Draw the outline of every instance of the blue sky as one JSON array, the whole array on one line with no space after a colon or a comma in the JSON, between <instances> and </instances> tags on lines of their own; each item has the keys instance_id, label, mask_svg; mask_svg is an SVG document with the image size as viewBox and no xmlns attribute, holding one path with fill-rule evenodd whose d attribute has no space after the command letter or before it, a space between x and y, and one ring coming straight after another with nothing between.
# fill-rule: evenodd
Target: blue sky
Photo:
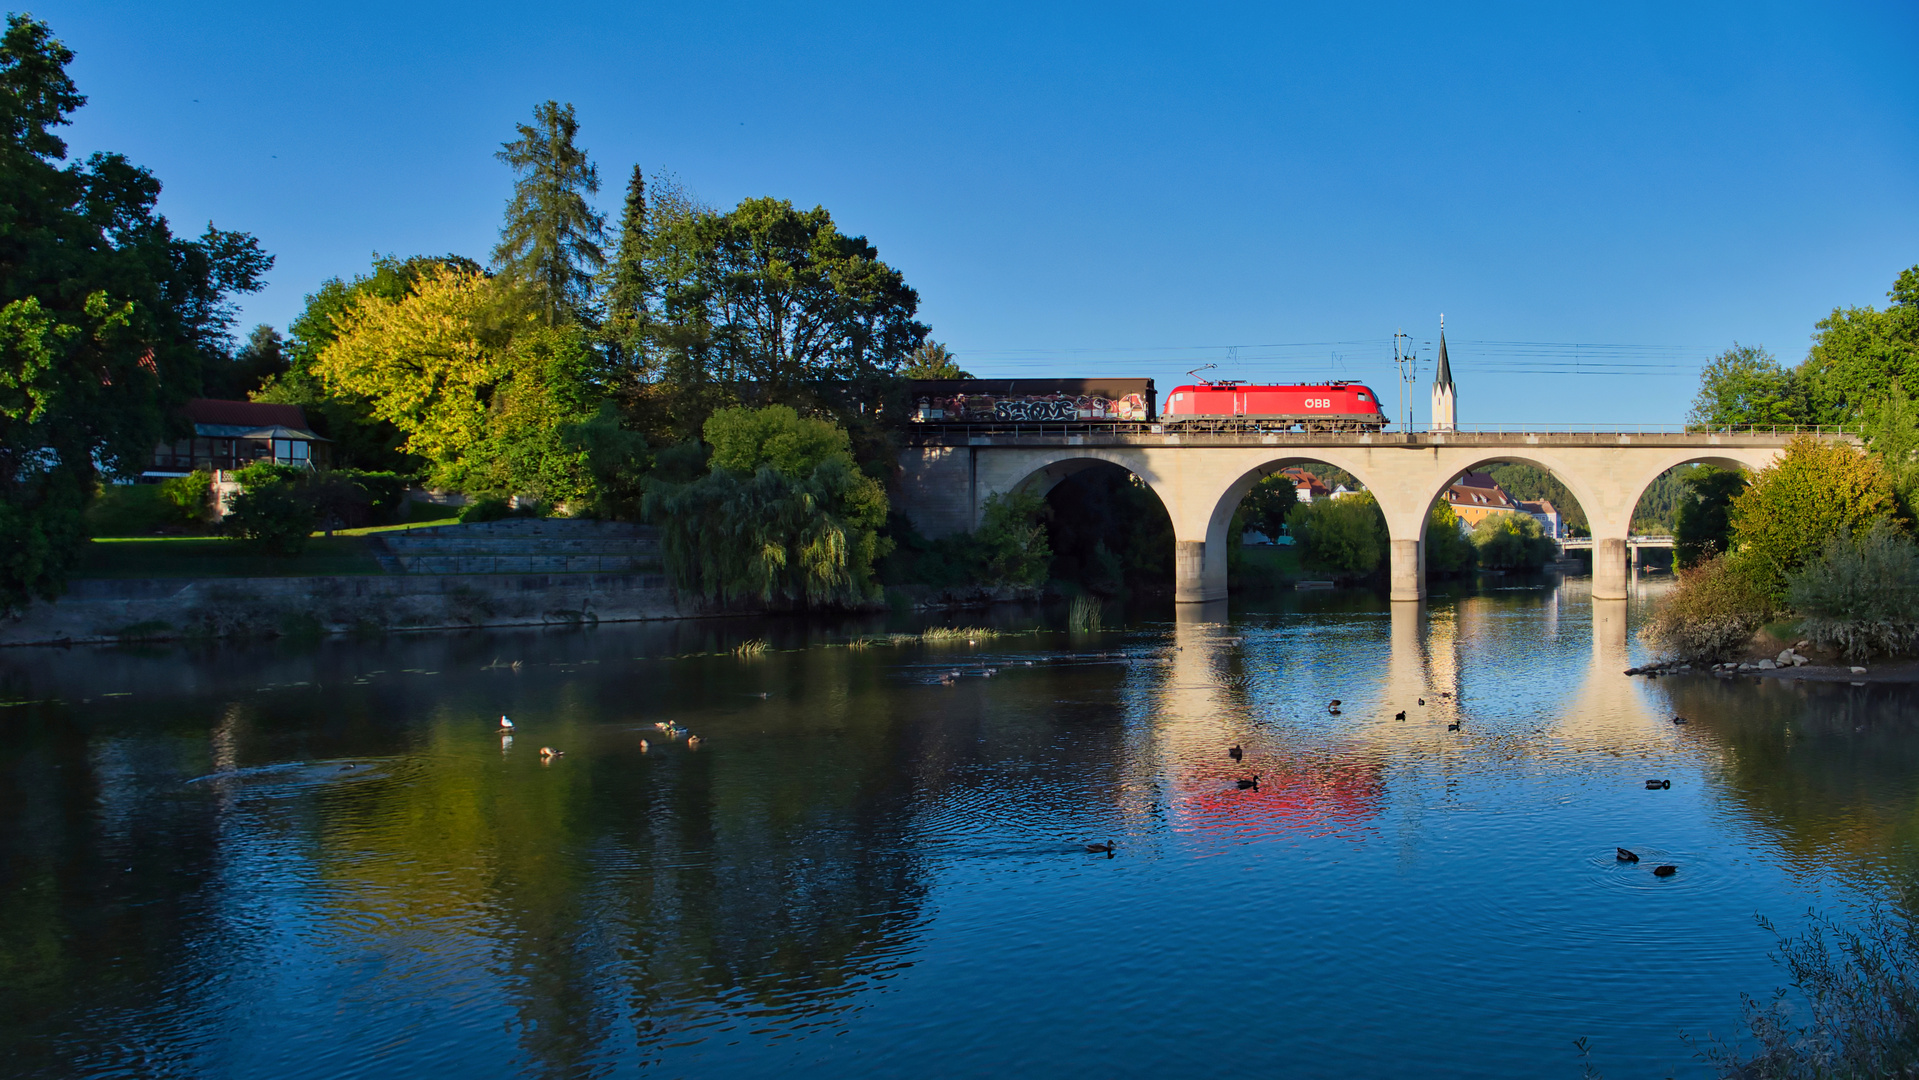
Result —
<instances>
[{"instance_id":1,"label":"blue sky","mask_svg":"<svg viewBox=\"0 0 1919 1080\"><path fill-rule=\"evenodd\" d=\"M1895 274L1919 261L1919 12L1910 3L1607 5L1556 13L1546 5L1379 5L1356 13L1333 6L753 4L137 3L58 0L33 7L79 55L72 71L91 101L68 134L76 152L113 148L156 172L177 230L196 233L207 220L255 233L278 258L269 289L248 301L244 321L284 325L320 280L364 270L373 252L487 256L512 178L490 155L541 99L574 102L612 212L632 164L671 171L710 204L769 194L828 207L845 230L866 235L922 294L922 316L977 375L1152 374L1163 392L1199 363L1251 380L1361 378L1394 400L1391 334L1401 327L1428 343L1444 311L1464 423L1680 423L1701 361L1737 340L1799 360L1816 321L1837 305L1881 304Z\"/></svg>"}]
</instances>

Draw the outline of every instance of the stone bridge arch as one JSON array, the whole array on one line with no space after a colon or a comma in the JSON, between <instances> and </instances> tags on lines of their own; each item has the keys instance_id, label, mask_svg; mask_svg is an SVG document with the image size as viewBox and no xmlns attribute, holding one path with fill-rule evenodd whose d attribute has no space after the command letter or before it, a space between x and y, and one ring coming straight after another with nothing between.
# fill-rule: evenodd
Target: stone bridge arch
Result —
<instances>
[{"instance_id":1,"label":"stone bridge arch","mask_svg":"<svg viewBox=\"0 0 1919 1080\"><path fill-rule=\"evenodd\" d=\"M1116 465L1139 477L1157 496L1173 524L1176 547L1176 599L1184 603L1224 600L1230 521L1241 500L1260 476L1293 463L1324 462L1351 473L1374 494L1385 518L1391 547L1391 598L1412 602L1424 597L1424 552L1429 508L1455 476L1492 461L1520 461L1547 470L1577 498L1594 531L1594 598L1623 599L1627 592L1626 548L1633 510L1651 483L1670 467L1695 462L1756 471L1776 460L1792 437L1788 432L1702 433L1564 432L1296 435L1202 435L1144 430L1099 434L954 436L950 442L933 438L902 456L900 487L907 511L927 536L975 529L985 501L994 494L1025 488L1042 494L1067 476L1101 462ZM1820 437L1852 442L1851 436L1821 431Z\"/></svg>"}]
</instances>

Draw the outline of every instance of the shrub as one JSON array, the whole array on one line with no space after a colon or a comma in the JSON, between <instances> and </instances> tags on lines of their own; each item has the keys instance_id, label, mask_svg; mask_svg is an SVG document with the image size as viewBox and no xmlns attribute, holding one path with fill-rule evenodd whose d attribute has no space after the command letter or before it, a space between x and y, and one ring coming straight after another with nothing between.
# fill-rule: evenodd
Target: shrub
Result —
<instances>
[{"instance_id":1,"label":"shrub","mask_svg":"<svg viewBox=\"0 0 1919 1080\"><path fill-rule=\"evenodd\" d=\"M1895 512L1895 500L1891 484L1877 460L1848 446L1823 444L1807 437L1792 441L1782 458L1753 477L1751 483L1731 501L1730 519L1740 563L1774 602L1785 600L1788 577L1819 555L1829 538L1859 532Z\"/></svg>"},{"instance_id":2,"label":"shrub","mask_svg":"<svg viewBox=\"0 0 1919 1080\"><path fill-rule=\"evenodd\" d=\"M1470 539L1481 565L1497 568L1537 570L1553 559L1558 549L1553 540L1545 535L1537 520L1527 514L1515 513L1491 514L1476 526Z\"/></svg>"},{"instance_id":3,"label":"shrub","mask_svg":"<svg viewBox=\"0 0 1919 1080\"><path fill-rule=\"evenodd\" d=\"M1359 574L1371 574L1382 560L1387 534L1383 516L1374 497L1369 492L1338 498L1327 498L1295 507L1287 517L1288 528L1299 544L1304 562L1317 568Z\"/></svg>"},{"instance_id":4,"label":"shrub","mask_svg":"<svg viewBox=\"0 0 1919 1080\"><path fill-rule=\"evenodd\" d=\"M167 479L158 485L161 497L178 512L177 519L180 524L194 526L205 523L212 513L211 473L205 470L197 470L184 476Z\"/></svg>"},{"instance_id":5,"label":"shrub","mask_svg":"<svg viewBox=\"0 0 1919 1080\"><path fill-rule=\"evenodd\" d=\"M318 521L319 511L299 480L284 479L271 473L254 473L263 466L252 466L239 472L243 490L232 499L223 526L224 531L239 537L267 554L286 556L297 555L303 550Z\"/></svg>"},{"instance_id":6,"label":"shrub","mask_svg":"<svg viewBox=\"0 0 1919 1080\"><path fill-rule=\"evenodd\" d=\"M1836 536L1829 539L1819 558L1789 579L1789 594L1794 610L1804 617L1803 632L1817 645L1838 650L1848 659L1861 660L1875 653L1902 653L1919 646L1919 546L1882 521L1861 537Z\"/></svg>"},{"instance_id":7,"label":"shrub","mask_svg":"<svg viewBox=\"0 0 1919 1080\"><path fill-rule=\"evenodd\" d=\"M98 536L131 536L195 530L201 527L210 508L210 474L202 472L153 484L110 484L102 487L86 510L85 517L89 533Z\"/></svg>"},{"instance_id":8,"label":"shrub","mask_svg":"<svg viewBox=\"0 0 1919 1080\"><path fill-rule=\"evenodd\" d=\"M514 512L507 500L495 497L485 497L463 505L456 516L461 523L481 523L501 520L513 516Z\"/></svg>"},{"instance_id":9,"label":"shrub","mask_svg":"<svg viewBox=\"0 0 1919 1080\"><path fill-rule=\"evenodd\" d=\"M1646 629L1648 640L1660 650L1685 661L1720 660L1741 650L1767 621L1772 609L1767 594L1753 583L1744 568L1722 555L1680 573L1678 585L1651 618Z\"/></svg>"},{"instance_id":10,"label":"shrub","mask_svg":"<svg viewBox=\"0 0 1919 1080\"><path fill-rule=\"evenodd\" d=\"M1790 1023L1794 1010L1782 988L1766 1003L1743 994L1747 1024L1759 1045L1755 1053L1743 1057L1718 1040L1705 1056L1726 1076L1794 1080L1798 1078L1919 1077L1919 929L1909 919L1876 907L1860 928L1845 928L1822 916L1797 938L1784 935L1762 916L1758 923L1777 938L1776 960L1782 964L1808 1007L1807 1023L1796 1027Z\"/></svg>"}]
</instances>

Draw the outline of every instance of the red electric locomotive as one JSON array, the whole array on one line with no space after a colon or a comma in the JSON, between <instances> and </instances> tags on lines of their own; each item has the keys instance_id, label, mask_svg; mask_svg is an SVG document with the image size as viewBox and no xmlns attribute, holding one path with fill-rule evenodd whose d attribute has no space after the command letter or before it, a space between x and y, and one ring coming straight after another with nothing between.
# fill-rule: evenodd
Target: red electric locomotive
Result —
<instances>
[{"instance_id":1,"label":"red electric locomotive","mask_svg":"<svg viewBox=\"0 0 1919 1080\"><path fill-rule=\"evenodd\" d=\"M1313 385L1249 385L1228 380L1176 387L1165 398L1160 421L1169 427L1200 430L1247 425L1274 430L1337 431L1378 431L1389 423L1373 390L1362 384L1345 380Z\"/></svg>"}]
</instances>

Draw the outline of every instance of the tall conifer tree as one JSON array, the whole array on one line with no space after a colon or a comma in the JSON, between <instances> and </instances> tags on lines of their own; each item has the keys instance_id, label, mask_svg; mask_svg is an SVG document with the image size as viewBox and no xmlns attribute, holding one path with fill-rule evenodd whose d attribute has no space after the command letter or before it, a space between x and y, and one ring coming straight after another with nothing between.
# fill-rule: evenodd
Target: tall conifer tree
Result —
<instances>
[{"instance_id":1,"label":"tall conifer tree","mask_svg":"<svg viewBox=\"0 0 1919 1080\"><path fill-rule=\"evenodd\" d=\"M650 320L653 282L648 266L651 245L645 180L642 168L636 164L632 171L620 224L620 233L614 258L608 268L606 297L608 338L622 361L631 366L644 367L647 327Z\"/></svg>"},{"instance_id":2,"label":"tall conifer tree","mask_svg":"<svg viewBox=\"0 0 1919 1080\"><path fill-rule=\"evenodd\" d=\"M605 220L586 200L600 189L597 168L575 144L578 126L572 105L549 101L535 107L533 124L517 124L519 138L503 144L496 157L517 173L499 244L492 255L496 271L533 291L548 326L588 318L592 312L595 274L605 266Z\"/></svg>"}]
</instances>

